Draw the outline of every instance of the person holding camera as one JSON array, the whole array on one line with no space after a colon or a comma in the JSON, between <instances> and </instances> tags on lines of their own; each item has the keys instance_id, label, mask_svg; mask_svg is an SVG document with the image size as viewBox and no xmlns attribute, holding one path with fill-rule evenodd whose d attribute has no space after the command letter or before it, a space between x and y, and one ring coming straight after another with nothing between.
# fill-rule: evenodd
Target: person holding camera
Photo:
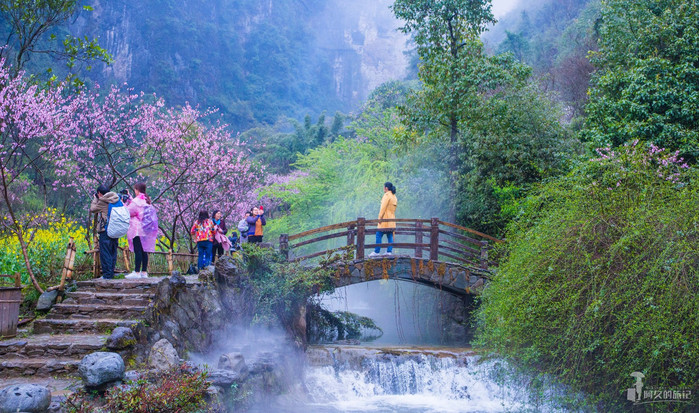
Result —
<instances>
[{"instance_id":1,"label":"person holding camera","mask_svg":"<svg viewBox=\"0 0 699 413\"><path fill-rule=\"evenodd\" d=\"M248 242L253 243L261 243L263 236L263 228L266 224L266 220L264 216L264 211L262 206L258 207L254 207L251 212L251 216L247 217L246 220L248 224Z\"/></svg>"},{"instance_id":2,"label":"person holding camera","mask_svg":"<svg viewBox=\"0 0 699 413\"><path fill-rule=\"evenodd\" d=\"M100 185L97 189L91 201L90 210L91 213L97 214L97 226L99 255L101 265L102 279L113 279L116 265L118 242L118 238L108 237L107 228L110 212L110 205L121 204L120 198L118 194L109 190L106 186Z\"/></svg>"}]
</instances>

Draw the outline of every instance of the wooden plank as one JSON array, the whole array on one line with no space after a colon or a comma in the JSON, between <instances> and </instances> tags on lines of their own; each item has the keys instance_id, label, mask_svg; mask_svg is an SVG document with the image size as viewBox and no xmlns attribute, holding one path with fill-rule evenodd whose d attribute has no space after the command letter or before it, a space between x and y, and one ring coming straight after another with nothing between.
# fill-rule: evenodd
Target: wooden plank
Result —
<instances>
[{"instance_id":1,"label":"wooden plank","mask_svg":"<svg viewBox=\"0 0 699 413\"><path fill-rule=\"evenodd\" d=\"M322 251L307 255L299 257L296 257L291 260L292 262L296 262L314 258L325 255L329 253L333 253L344 249L346 247L338 247L338 248Z\"/></svg>"},{"instance_id":2,"label":"wooden plank","mask_svg":"<svg viewBox=\"0 0 699 413\"><path fill-rule=\"evenodd\" d=\"M505 240L501 240L491 236L472 229L468 228L458 225L441 221L439 221L440 224L467 232L486 238L495 242L501 243Z\"/></svg>"},{"instance_id":3,"label":"wooden plank","mask_svg":"<svg viewBox=\"0 0 699 413\"><path fill-rule=\"evenodd\" d=\"M484 242L487 243L487 241L484 241L472 238L456 233L450 231L442 230L440 228L439 232L457 239L465 241L473 244L478 245L479 249Z\"/></svg>"},{"instance_id":4,"label":"wooden plank","mask_svg":"<svg viewBox=\"0 0 699 413\"><path fill-rule=\"evenodd\" d=\"M356 224L356 221L349 221L347 222L339 223L318 228L292 235L289 236L289 241L291 241L321 232L325 232L338 229L347 228L351 225Z\"/></svg>"},{"instance_id":5,"label":"wooden plank","mask_svg":"<svg viewBox=\"0 0 699 413\"><path fill-rule=\"evenodd\" d=\"M465 256L469 256L480 257L480 252L476 255L477 254L472 254L461 249L453 248L449 246L443 245L443 243L441 243L439 249L441 254L441 250L445 250L457 253L458 254L462 254Z\"/></svg>"},{"instance_id":6,"label":"wooden plank","mask_svg":"<svg viewBox=\"0 0 699 413\"><path fill-rule=\"evenodd\" d=\"M453 259L459 262L470 264L475 266L477 263L466 259L461 257L456 256L448 253L442 252L440 252L440 255Z\"/></svg>"},{"instance_id":7,"label":"wooden plank","mask_svg":"<svg viewBox=\"0 0 699 413\"><path fill-rule=\"evenodd\" d=\"M390 222L401 223L416 223L414 222L430 223L431 221L432 220L422 219L374 219L370 220L366 220L366 223L370 225L374 225L380 223Z\"/></svg>"},{"instance_id":8,"label":"wooden plank","mask_svg":"<svg viewBox=\"0 0 699 413\"><path fill-rule=\"evenodd\" d=\"M393 248L406 249L414 249L417 247L421 247L425 248L430 247L430 244L403 243L391 243L393 244L385 243L379 244L366 244L365 249L380 247L381 248L386 248L391 245Z\"/></svg>"},{"instance_id":9,"label":"wooden plank","mask_svg":"<svg viewBox=\"0 0 699 413\"><path fill-rule=\"evenodd\" d=\"M447 240L441 240L440 243L443 244L449 245L455 248L457 248L461 250L469 252L475 255L480 254L480 250L469 247L463 244Z\"/></svg>"},{"instance_id":10,"label":"wooden plank","mask_svg":"<svg viewBox=\"0 0 699 413\"><path fill-rule=\"evenodd\" d=\"M289 246L290 249L294 249L299 247L317 242L319 242L335 238L343 237L348 235L349 231L345 231L326 235L307 240L294 244Z\"/></svg>"}]
</instances>

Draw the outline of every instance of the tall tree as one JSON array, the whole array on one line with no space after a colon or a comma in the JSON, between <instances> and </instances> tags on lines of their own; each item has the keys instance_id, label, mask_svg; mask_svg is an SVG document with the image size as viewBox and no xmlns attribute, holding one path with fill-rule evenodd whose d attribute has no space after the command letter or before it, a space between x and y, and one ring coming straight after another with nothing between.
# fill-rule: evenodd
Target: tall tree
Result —
<instances>
[{"instance_id":1,"label":"tall tree","mask_svg":"<svg viewBox=\"0 0 699 413\"><path fill-rule=\"evenodd\" d=\"M69 135L70 127L65 120L67 100L59 88L41 90L35 85L30 85L20 76L13 76L0 59L0 212L2 216L0 228L16 237L20 246L27 272L32 283L39 292L43 292L38 282L32 267L28 251L28 244L40 214L27 214L21 207L23 196L29 189L28 180L24 179L31 174L37 175L36 186L46 190L47 184L43 171L48 155ZM41 212L45 212L47 207L45 194Z\"/></svg>"},{"instance_id":2,"label":"tall tree","mask_svg":"<svg viewBox=\"0 0 699 413\"><path fill-rule=\"evenodd\" d=\"M587 112L586 126L583 137L598 147L610 145L614 147L636 139L641 139L672 150L680 150L683 156L696 160L699 156L699 51L699 6L696 1L670 0L611 0L603 4L599 46L599 52L593 54L593 63L599 68L594 76Z\"/></svg>"},{"instance_id":3,"label":"tall tree","mask_svg":"<svg viewBox=\"0 0 699 413\"><path fill-rule=\"evenodd\" d=\"M421 60L419 76L424 85L424 91L421 97L430 102L422 107L427 111L421 117L439 128L448 128L451 142L456 143L459 132L459 123L468 104L468 97L473 95L473 88L480 83L478 73L473 66L475 62L484 58L481 53L482 47L479 37L488 25L496 21L491 11L490 0L397 0L392 7L394 14L406 23L400 30L407 34L412 34L417 47L417 52Z\"/></svg>"},{"instance_id":4,"label":"tall tree","mask_svg":"<svg viewBox=\"0 0 699 413\"><path fill-rule=\"evenodd\" d=\"M6 59L6 63L12 65L12 73L16 76L23 68L33 54L47 54L56 59L65 60L69 68L73 67L77 61L90 61L94 60L108 62L112 61L110 55L98 45L96 39L80 38L69 35L64 36L61 44L62 48L47 44L45 39L48 35L51 40L57 40L57 36L49 33L67 22L79 11L79 0L0 0L0 16L5 22L5 39L4 48L0 48L0 58ZM84 6L83 10L91 10L90 6Z\"/></svg>"}]
</instances>

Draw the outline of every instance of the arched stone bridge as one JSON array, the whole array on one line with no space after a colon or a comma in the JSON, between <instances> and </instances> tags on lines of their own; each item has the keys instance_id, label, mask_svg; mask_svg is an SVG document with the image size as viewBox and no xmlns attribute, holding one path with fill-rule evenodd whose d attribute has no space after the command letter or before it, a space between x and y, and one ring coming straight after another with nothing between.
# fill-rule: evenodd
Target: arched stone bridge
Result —
<instances>
[{"instance_id":1,"label":"arched stone bridge","mask_svg":"<svg viewBox=\"0 0 699 413\"><path fill-rule=\"evenodd\" d=\"M491 243L503 241L477 231L454 224L443 222L436 218L430 220L410 219L371 220L359 218L355 221L345 222L311 230L295 235L281 235L280 240L280 249L290 261L309 262L318 257L329 257L335 254L346 254L344 258L331 265L336 269L336 288L381 279L396 279L425 284L460 296L478 294L491 275L493 262L487 258ZM383 243L367 244L365 240L367 235L377 234L376 225L381 222L395 222L397 226L394 231L394 243L390 245L395 249L410 250L410 254L382 255L368 258L365 254L365 249L386 248L389 244ZM405 234L414 239L402 240ZM318 251L319 244L326 248ZM312 244L316 250L309 249ZM424 253L430 258L423 258Z\"/></svg>"},{"instance_id":2,"label":"arched stone bridge","mask_svg":"<svg viewBox=\"0 0 699 413\"><path fill-rule=\"evenodd\" d=\"M490 276L489 271L448 262L433 261L425 259L420 259L408 256L395 256L389 257L385 256L360 260L355 260L345 264L340 264L336 266L337 271L336 276L335 287L342 287L374 280L393 279L419 283L458 295L478 294Z\"/></svg>"}]
</instances>

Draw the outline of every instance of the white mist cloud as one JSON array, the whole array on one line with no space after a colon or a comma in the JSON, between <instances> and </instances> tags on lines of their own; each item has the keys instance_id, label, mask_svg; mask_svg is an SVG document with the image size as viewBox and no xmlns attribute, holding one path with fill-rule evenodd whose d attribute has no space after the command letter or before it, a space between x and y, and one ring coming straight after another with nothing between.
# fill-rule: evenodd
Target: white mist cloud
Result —
<instances>
[{"instance_id":1,"label":"white mist cloud","mask_svg":"<svg viewBox=\"0 0 699 413\"><path fill-rule=\"evenodd\" d=\"M519 4L520 0L492 0L492 11L496 18L500 18L515 8Z\"/></svg>"}]
</instances>

